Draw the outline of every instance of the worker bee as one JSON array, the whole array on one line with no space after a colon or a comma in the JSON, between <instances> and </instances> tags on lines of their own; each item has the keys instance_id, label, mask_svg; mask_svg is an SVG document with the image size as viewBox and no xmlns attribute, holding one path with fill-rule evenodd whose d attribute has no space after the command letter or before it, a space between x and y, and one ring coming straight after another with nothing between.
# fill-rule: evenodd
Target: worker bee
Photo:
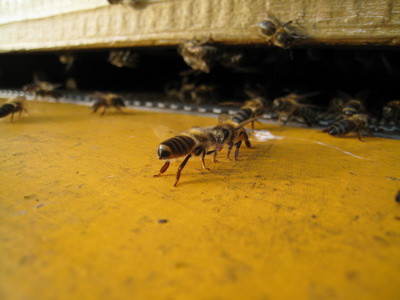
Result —
<instances>
[{"instance_id":1,"label":"worker bee","mask_svg":"<svg viewBox=\"0 0 400 300\"><path fill-rule=\"evenodd\" d=\"M259 97L257 98L256 98L245 101L244 105L238 110L236 114L232 116L232 121L237 123L241 123L250 119L254 119L251 123L253 132L254 130L254 125L255 119L256 119L262 116L265 111L265 99L260 97Z\"/></svg>"},{"instance_id":2,"label":"worker bee","mask_svg":"<svg viewBox=\"0 0 400 300\"><path fill-rule=\"evenodd\" d=\"M274 99L272 106L273 111L275 111L279 116L278 121L284 125L294 117L299 117L303 119L306 124L310 127L316 122L316 115L314 110L312 108L315 106L300 103L300 101L316 94L317 93L312 93L301 95L292 93L285 96ZM287 119L282 120L284 116Z\"/></svg>"},{"instance_id":3,"label":"worker bee","mask_svg":"<svg viewBox=\"0 0 400 300\"><path fill-rule=\"evenodd\" d=\"M395 100L388 102L383 108L382 113L384 121L388 123L400 124L400 100Z\"/></svg>"},{"instance_id":4,"label":"worker bee","mask_svg":"<svg viewBox=\"0 0 400 300\"><path fill-rule=\"evenodd\" d=\"M204 156L217 152L214 150L208 150L215 147L216 143L216 140L210 128L194 127L180 134L161 143L158 148L158 156L160 160L164 160L166 161L160 170L159 174L154 175L155 178L163 174L168 168L170 164L169 160L186 156L178 169L174 186L176 187L180 179L181 173L187 162L193 155L197 156L201 156L202 166L204 170L209 170L205 165Z\"/></svg>"},{"instance_id":5,"label":"worker bee","mask_svg":"<svg viewBox=\"0 0 400 300\"><path fill-rule=\"evenodd\" d=\"M291 25L294 21L290 21L283 24L270 12L268 10L268 20L264 20L258 23L259 30L262 35L266 36L271 43L276 46L286 49L290 48L300 36L295 33L294 29Z\"/></svg>"},{"instance_id":6,"label":"worker bee","mask_svg":"<svg viewBox=\"0 0 400 300\"><path fill-rule=\"evenodd\" d=\"M170 82L165 85L164 89L165 93L168 97L175 98L184 103L192 103L196 105L199 105L203 103L212 104L210 103L216 102L216 86L212 84L203 83L199 84L195 81L190 81L188 77L184 76L181 81L181 83L176 82Z\"/></svg>"},{"instance_id":7,"label":"worker bee","mask_svg":"<svg viewBox=\"0 0 400 300\"><path fill-rule=\"evenodd\" d=\"M216 139L216 148L215 148L218 152L221 151L224 145L225 144L229 145L227 156L231 161L230 153L234 145L236 146L235 155L234 157L236 161L238 156L240 147L243 140L248 148L252 148L248 135L244 127L247 124L255 120L256 119L249 119L241 123L238 123L232 120L229 116L225 114L221 114L218 119L219 123L218 125L214 127L212 131ZM214 161L216 161L216 156L217 152L215 152L214 157Z\"/></svg>"},{"instance_id":8,"label":"worker bee","mask_svg":"<svg viewBox=\"0 0 400 300\"><path fill-rule=\"evenodd\" d=\"M26 110L24 106L24 102L26 99L24 96L20 96L13 99L11 99L2 105L0 107L0 119L1 117L5 117L10 114L11 114L11 121L13 121L13 117L15 113L19 112L19 116L21 116L22 112Z\"/></svg>"},{"instance_id":9,"label":"worker bee","mask_svg":"<svg viewBox=\"0 0 400 300\"><path fill-rule=\"evenodd\" d=\"M342 91L337 91L338 95L345 101L345 103L342 109L342 112L345 117L347 117L351 116L355 114L362 114L366 112L364 103L369 94L369 92L365 90L358 92L354 97L353 97Z\"/></svg>"},{"instance_id":10,"label":"worker bee","mask_svg":"<svg viewBox=\"0 0 400 300\"><path fill-rule=\"evenodd\" d=\"M35 99L39 96L43 98L48 97L53 98L57 100L61 97L61 94L55 91L54 90L60 87L62 84L55 83L51 83L46 81L39 81L36 77L34 79L34 83L29 84L25 85L22 87L23 91L34 94L34 99Z\"/></svg>"},{"instance_id":11,"label":"worker bee","mask_svg":"<svg viewBox=\"0 0 400 300\"><path fill-rule=\"evenodd\" d=\"M361 131L366 130L370 135L371 133L368 128L368 116L364 114L355 114L345 119L339 121L335 123L322 131L327 132L329 135L341 137L346 135L352 132L356 132L358 137L360 141L364 141L361 136Z\"/></svg>"},{"instance_id":12,"label":"worker bee","mask_svg":"<svg viewBox=\"0 0 400 300\"><path fill-rule=\"evenodd\" d=\"M178 48L178 52L183 58L186 64L196 71L201 71L205 73L209 73L211 68L214 66L218 59L218 49L214 46L208 44L207 45L208 41L201 41L191 40L181 44Z\"/></svg>"},{"instance_id":13,"label":"worker bee","mask_svg":"<svg viewBox=\"0 0 400 300\"><path fill-rule=\"evenodd\" d=\"M124 67L128 67L133 68L137 67L138 62L139 58L139 54L133 53L129 50L115 50L110 52L108 59L109 62L113 65L120 68Z\"/></svg>"},{"instance_id":14,"label":"worker bee","mask_svg":"<svg viewBox=\"0 0 400 300\"><path fill-rule=\"evenodd\" d=\"M125 104L123 99L119 96L115 94L111 93L104 93L96 92L94 95L95 98L97 98L95 102L92 107L93 111L95 114L100 107L104 107L103 111L102 111L101 115L105 115L104 114L107 108L114 107L116 108L118 112L122 112L121 107L125 107Z\"/></svg>"}]
</instances>

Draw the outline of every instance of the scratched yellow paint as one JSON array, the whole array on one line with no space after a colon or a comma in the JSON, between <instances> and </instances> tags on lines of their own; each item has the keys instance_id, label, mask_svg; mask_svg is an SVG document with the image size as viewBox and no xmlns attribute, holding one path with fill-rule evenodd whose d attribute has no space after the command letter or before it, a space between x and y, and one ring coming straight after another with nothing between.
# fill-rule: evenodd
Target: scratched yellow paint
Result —
<instances>
[{"instance_id":1,"label":"scratched yellow paint","mask_svg":"<svg viewBox=\"0 0 400 300\"><path fill-rule=\"evenodd\" d=\"M28 102L29 113L11 123L8 117L0 120L0 300L88 299L379 299L400 299L400 204L395 202L395 195L400 187L400 141L369 137L362 143L355 138L337 139L312 129L282 127L268 124L255 124L258 130L267 130L280 139L253 142L255 149L242 148L239 162L227 161L223 152L217 165L206 159L211 171L204 171L198 158L190 160L183 172L178 188L173 187L178 162L174 162L164 176L153 178L163 164L156 157L157 145L174 131L178 132L193 126L210 126L216 123L215 118L129 110L123 115L110 111L103 117L91 114L89 108L72 104Z\"/></svg>"}]
</instances>

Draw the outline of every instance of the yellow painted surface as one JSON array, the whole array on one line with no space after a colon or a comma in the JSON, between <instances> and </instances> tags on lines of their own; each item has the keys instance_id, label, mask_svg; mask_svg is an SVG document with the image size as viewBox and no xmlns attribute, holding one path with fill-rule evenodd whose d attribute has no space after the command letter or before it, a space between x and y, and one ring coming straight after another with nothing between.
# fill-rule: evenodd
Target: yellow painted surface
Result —
<instances>
[{"instance_id":1,"label":"yellow painted surface","mask_svg":"<svg viewBox=\"0 0 400 300\"><path fill-rule=\"evenodd\" d=\"M123 116L110 111L103 117L91 114L89 108L70 104L28 102L29 114L12 122L8 118L0 119L0 300L101 299L400 299L400 205L393 200L400 187L400 141L367 137L365 144L352 137L337 139L313 129L293 128L264 124L256 124L257 129L268 130L273 134L284 138L264 142L254 141L255 150L242 148L238 162L227 161L222 152L217 165L206 159L211 171L204 171L198 158L191 159L184 170L178 188L172 187L179 162L174 162L164 176L153 178L163 164L156 157L157 145L170 134L169 129L181 131L193 126L212 126L217 121L212 118L129 110Z\"/></svg>"}]
</instances>

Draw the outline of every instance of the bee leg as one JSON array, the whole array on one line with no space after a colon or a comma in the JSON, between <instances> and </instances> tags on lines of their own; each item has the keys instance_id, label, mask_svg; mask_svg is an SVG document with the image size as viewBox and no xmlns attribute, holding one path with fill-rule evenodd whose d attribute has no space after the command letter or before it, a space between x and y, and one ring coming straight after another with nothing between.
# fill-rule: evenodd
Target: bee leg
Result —
<instances>
[{"instance_id":1,"label":"bee leg","mask_svg":"<svg viewBox=\"0 0 400 300\"><path fill-rule=\"evenodd\" d=\"M214 163L218 162L218 160L216 160L217 152L216 150L213 150L209 151L205 154L207 155L214 154L212 160Z\"/></svg>"},{"instance_id":2,"label":"bee leg","mask_svg":"<svg viewBox=\"0 0 400 300\"><path fill-rule=\"evenodd\" d=\"M207 168L205 165L204 156L205 158L206 152L207 151L203 150L201 158L202 162L202 165L203 169L208 170L210 170L210 168Z\"/></svg>"},{"instance_id":3,"label":"bee leg","mask_svg":"<svg viewBox=\"0 0 400 300\"><path fill-rule=\"evenodd\" d=\"M242 141L238 141L240 142L236 143L235 158L236 161L238 161L237 156L238 158L239 150L239 149L242 143Z\"/></svg>"},{"instance_id":4,"label":"bee leg","mask_svg":"<svg viewBox=\"0 0 400 300\"><path fill-rule=\"evenodd\" d=\"M361 136L361 129L358 129L357 132L358 139L362 142L364 142L364 141Z\"/></svg>"},{"instance_id":5,"label":"bee leg","mask_svg":"<svg viewBox=\"0 0 400 300\"><path fill-rule=\"evenodd\" d=\"M153 175L153 177L157 177L163 174L168 168L170 164L169 160L168 162L167 160L160 170L159 174Z\"/></svg>"},{"instance_id":6,"label":"bee leg","mask_svg":"<svg viewBox=\"0 0 400 300\"><path fill-rule=\"evenodd\" d=\"M117 105L119 106L116 106L117 111L122 114L124 113L121 108L121 106Z\"/></svg>"},{"instance_id":7,"label":"bee leg","mask_svg":"<svg viewBox=\"0 0 400 300\"><path fill-rule=\"evenodd\" d=\"M181 172L192 155L193 154L188 154L184 160L179 167L178 170L176 177L176 181L174 185L174 187L176 187L180 178L181 174Z\"/></svg>"},{"instance_id":8,"label":"bee leg","mask_svg":"<svg viewBox=\"0 0 400 300\"><path fill-rule=\"evenodd\" d=\"M100 106L96 104L95 103L92 107L93 111L93 113L96 113Z\"/></svg>"},{"instance_id":9,"label":"bee leg","mask_svg":"<svg viewBox=\"0 0 400 300\"><path fill-rule=\"evenodd\" d=\"M290 121L291 117L291 114L290 116L286 116L288 117L283 121L281 125L284 126Z\"/></svg>"},{"instance_id":10,"label":"bee leg","mask_svg":"<svg viewBox=\"0 0 400 300\"><path fill-rule=\"evenodd\" d=\"M240 134L244 136L245 145L249 148L252 149L254 149L254 147L252 147L250 141L249 142L249 138L247 134L248 133L243 132Z\"/></svg>"},{"instance_id":11,"label":"bee leg","mask_svg":"<svg viewBox=\"0 0 400 300\"><path fill-rule=\"evenodd\" d=\"M106 110L107 107L105 105L104 108L101 114L103 116L105 114Z\"/></svg>"},{"instance_id":12,"label":"bee leg","mask_svg":"<svg viewBox=\"0 0 400 300\"><path fill-rule=\"evenodd\" d=\"M254 132L254 123L256 122L252 121L251 124L253 134Z\"/></svg>"},{"instance_id":13,"label":"bee leg","mask_svg":"<svg viewBox=\"0 0 400 300\"><path fill-rule=\"evenodd\" d=\"M229 145L227 156L229 160L231 160L230 155L230 153L233 147L233 143L232 141Z\"/></svg>"},{"instance_id":14,"label":"bee leg","mask_svg":"<svg viewBox=\"0 0 400 300\"><path fill-rule=\"evenodd\" d=\"M11 122L13 122L14 111L13 113L12 111L11 118Z\"/></svg>"}]
</instances>

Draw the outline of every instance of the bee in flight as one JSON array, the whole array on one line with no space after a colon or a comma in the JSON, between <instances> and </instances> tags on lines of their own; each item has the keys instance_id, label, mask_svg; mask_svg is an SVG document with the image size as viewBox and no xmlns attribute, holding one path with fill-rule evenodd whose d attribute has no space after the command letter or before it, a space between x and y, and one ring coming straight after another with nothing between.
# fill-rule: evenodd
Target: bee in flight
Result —
<instances>
[{"instance_id":1,"label":"bee in flight","mask_svg":"<svg viewBox=\"0 0 400 300\"><path fill-rule=\"evenodd\" d=\"M165 163L160 170L159 174L153 176L157 177L161 175L167 170L170 165L170 160L173 159L185 156L184 160L180 165L178 169L174 186L176 187L180 179L181 173L187 162L193 155L197 156L201 156L202 166L204 170L209 170L205 165L204 156L217 152L214 149L216 144L216 140L210 128L194 127L186 131L161 143L158 148L158 156L160 160L165 160Z\"/></svg>"},{"instance_id":2,"label":"bee in flight","mask_svg":"<svg viewBox=\"0 0 400 300\"><path fill-rule=\"evenodd\" d=\"M125 107L125 104L123 99L119 96L115 94L111 93L103 93L97 92L93 95L96 99L96 100L92 107L93 111L93 113L96 113L100 107L104 108L101 114L103 116L107 108L114 107L118 110L117 111L122 113L121 107Z\"/></svg>"},{"instance_id":3,"label":"bee in flight","mask_svg":"<svg viewBox=\"0 0 400 300\"><path fill-rule=\"evenodd\" d=\"M195 71L200 71L205 73L209 73L211 68L214 66L218 59L218 49L214 46L208 44L208 40L202 41L191 40L181 44L178 48L178 52L183 58L186 64L191 67Z\"/></svg>"},{"instance_id":4,"label":"bee in flight","mask_svg":"<svg viewBox=\"0 0 400 300\"><path fill-rule=\"evenodd\" d=\"M225 144L229 145L227 156L231 161L230 153L234 145L236 147L234 159L239 160L237 159L242 142L244 141L246 146L252 149L250 141L244 126L249 123L254 121L256 118L248 119L241 123L238 123L232 120L229 116L225 114L221 114L218 119L219 121L219 125L215 126L212 131L216 139L216 149L219 153L222 149ZM216 161L216 151L214 157L214 161Z\"/></svg>"},{"instance_id":5,"label":"bee in flight","mask_svg":"<svg viewBox=\"0 0 400 300\"><path fill-rule=\"evenodd\" d=\"M260 97L259 97L245 101L244 105L237 111L235 115L232 116L232 121L233 121L239 124L250 119L254 119L251 123L252 129L254 133L254 124L255 120L263 115L266 109L265 106L265 99Z\"/></svg>"},{"instance_id":6,"label":"bee in flight","mask_svg":"<svg viewBox=\"0 0 400 300\"><path fill-rule=\"evenodd\" d=\"M308 97L316 94L317 93L312 93L301 95L291 93L291 94L281 97L274 99L272 107L273 111L279 114L278 122L282 122L282 125L284 125L294 117L301 117L310 128L314 123L316 123L314 110L312 109L312 105L303 104L299 102ZM282 117L287 117L283 122Z\"/></svg>"},{"instance_id":7,"label":"bee in flight","mask_svg":"<svg viewBox=\"0 0 400 300\"><path fill-rule=\"evenodd\" d=\"M258 25L260 33L268 38L268 40L274 45L281 48L286 49L290 48L300 36L295 33L293 28L289 25L294 21L290 21L283 24L269 11L267 11L268 19L261 21Z\"/></svg>"},{"instance_id":8,"label":"bee in flight","mask_svg":"<svg viewBox=\"0 0 400 300\"><path fill-rule=\"evenodd\" d=\"M361 131L366 130L370 135L371 133L368 127L368 116L364 114L355 114L347 118L339 121L333 124L327 128L322 131L326 132L330 135L340 137L344 136L352 132L356 132L359 140L364 141L361 136Z\"/></svg>"},{"instance_id":9,"label":"bee in flight","mask_svg":"<svg viewBox=\"0 0 400 300\"><path fill-rule=\"evenodd\" d=\"M11 99L2 105L0 107L0 119L1 117L5 117L10 114L11 114L11 121L13 121L13 117L15 113L19 112L20 117L23 111L27 111L24 106L24 101L27 99L23 96L20 96L13 99Z\"/></svg>"}]
</instances>

